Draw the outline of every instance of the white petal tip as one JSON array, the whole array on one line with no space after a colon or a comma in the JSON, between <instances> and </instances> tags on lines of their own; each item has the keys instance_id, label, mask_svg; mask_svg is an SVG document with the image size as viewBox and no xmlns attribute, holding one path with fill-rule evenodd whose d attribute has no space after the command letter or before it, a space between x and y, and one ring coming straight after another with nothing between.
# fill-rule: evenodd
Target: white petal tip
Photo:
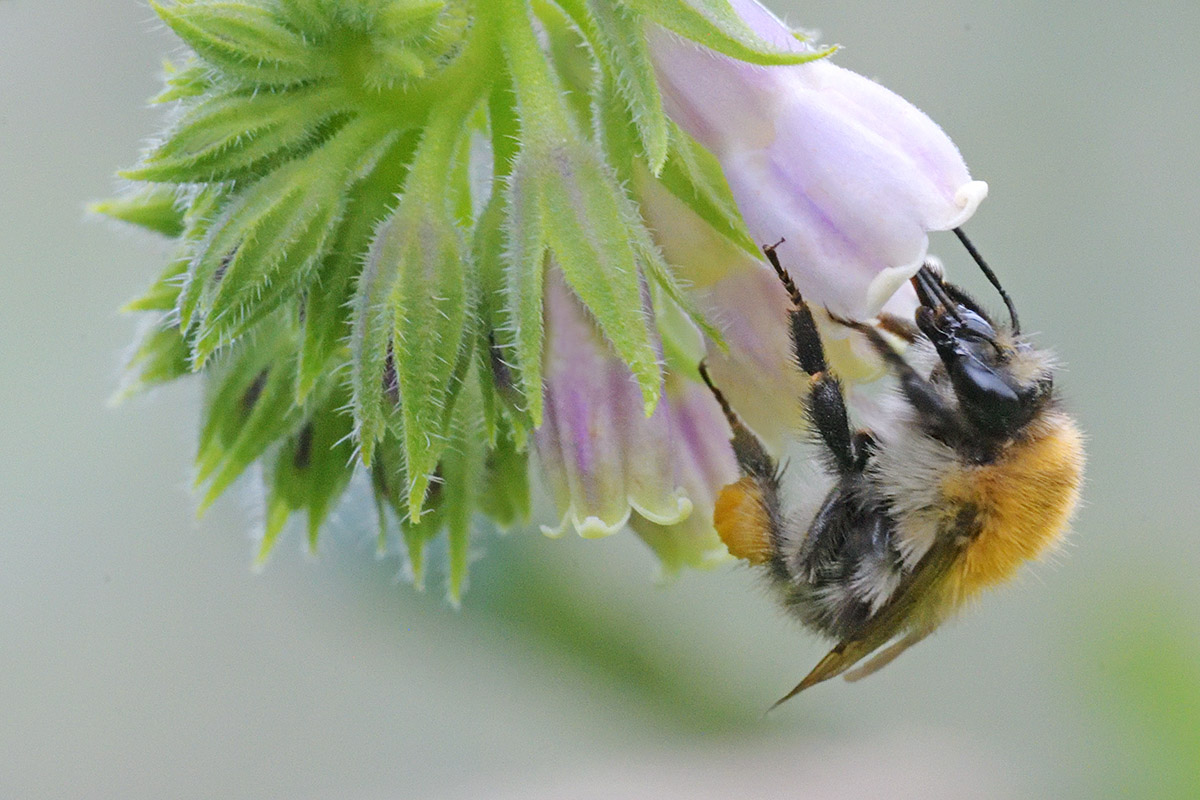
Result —
<instances>
[{"instance_id":1,"label":"white petal tip","mask_svg":"<svg viewBox=\"0 0 1200 800\"><path fill-rule=\"evenodd\" d=\"M925 260L924 256L911 264L884 268L872 280L868 287L866 299L868 310L868 316L875 316L895 293L914 275L918 272Z\"/></svg>"},{"instance_id":2,"label":"white petal tip","mask_svg":"<svg viewBox=\"0 0 1200 800\"><path fill-rule=\"evenodd\" d=\"M677 524L687 519L693 511L693 505L689 498L684 494L682 489L677 489L676 494L661 508L651 508L643 505L631 499L630 504L637 513L649 521L659 525L668 526Z\"/></svg>"},{"instance_id":3,"label":"white petal tip","mask_svg":"<svg viewBox=\"0 0 1200 800\"><path fill-rule=\"evenodd\" d=\"M959 213L944 227L947 229L952 229L960 226L972 217L978 207L987 196L989 189L987 182L975 180L962 185L956 192L954 200L959 209Z\"/></svg>"},{"instance_id":4,"label":"white petal tip","mask_svg":"<svg viewBox=\"0 0 1200 800\"><path fill-rule=\"evenodd\" d=\"M628 519L628 513L625 518L613 524L608 523L595 516L588 516L581 521L575 520L575 526L578 533L582 538L589 539L604 538L621 530L625 525Z\"/></svg>"},{"instance_id":5,"label":"white petal tip","mask_svg":"<svg viewBox=\"0 0 1200 800\"><path fill-rule=\"evenodd\" d=\"M546 525L540 525L539 528L542 534L548 538L553 539L559 539L564 535L566 528L566 519L557 527L553 527Z\"/></svg>"}]
</instances>

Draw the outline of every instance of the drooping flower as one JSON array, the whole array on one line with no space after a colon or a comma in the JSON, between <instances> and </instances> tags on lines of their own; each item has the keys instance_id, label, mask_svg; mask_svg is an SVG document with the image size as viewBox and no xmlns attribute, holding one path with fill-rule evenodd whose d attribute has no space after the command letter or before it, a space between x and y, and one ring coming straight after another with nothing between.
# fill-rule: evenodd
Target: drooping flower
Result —
<instances>
[{"instance_id":1,"label":"drooping flower","mask_svg":"<svg viewBox=\"0 0 1200 800\"><path fill-rule=\"evenodd\" d=\"M987 193L986 183L972 180L959 151L939 126L914 106L882 86L824 59L792 66L760 67L720 55L656 27L648 35L667 110L673 119L717 157L751 235L762 245L786 240L777 251L804 295L816 304L851 318L866 319L878 313L924 262L930 231L949 230L966 222ZM812 49L755 0L730 0L741 16L763 39L780 48L805 52ZM897 310L912 306L904 295L897 302Z\"/></svg>"},{"instance_id":2,"label":"drooping flower","mask_svg":"<svg viewBox=\"0 0 1200 800\"><path fill-rule=\"evenodd\" d=\"M556 538L572 526L583 537L594 538L613 534L631 523L663 557L664 564L701 563L722 550L711 524L714 488L736 478L736 468L726 442L729 431L713 400L697 386L669 373L663 398L647 417L641 391L630 368L619 358L556 267L547 271L545 293L544 417L533 438L541 470L562 519L558 526L542 526L545 533ZM686 532L673 529L690 518L693 522Z\"/></svg>"}]
</instances>

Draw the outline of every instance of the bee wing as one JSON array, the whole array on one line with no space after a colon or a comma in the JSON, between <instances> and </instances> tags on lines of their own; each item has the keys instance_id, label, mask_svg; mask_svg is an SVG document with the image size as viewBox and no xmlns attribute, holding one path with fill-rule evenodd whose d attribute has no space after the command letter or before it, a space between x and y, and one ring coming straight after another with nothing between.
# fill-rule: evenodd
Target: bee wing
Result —
<instances>
[{"instance_id":1,"label":"bee wing","mask_svg":"<svg viewBox=\"0 0 1200 800\"><path fill-rule=\"evenodd\" d=\"M800 683L771 707L775 708L811 686L842 674L902 632L914 620L914 611L936 594L937 588L949 573L961 549L954 537L939 537L911 574L907 576L887 603L854 635L843 640L827 653ZM852 681L877 671L934 630L936 622L912 630L869 662L846 677Z\"/></svg>"},{"instance_id":2,"label":"bee wing","mask_svg":"<svg viewBox=\"0 0 1200 800\"><path fill-rule=\"evenodd\" d=\"M933 627L913 630L884 649L875 653L873 657L868 661L844 672L842 677L849 682L854 682L873 674L889 664L905 651L925 638L935 629Z\"/></svg>"}]
</instances>

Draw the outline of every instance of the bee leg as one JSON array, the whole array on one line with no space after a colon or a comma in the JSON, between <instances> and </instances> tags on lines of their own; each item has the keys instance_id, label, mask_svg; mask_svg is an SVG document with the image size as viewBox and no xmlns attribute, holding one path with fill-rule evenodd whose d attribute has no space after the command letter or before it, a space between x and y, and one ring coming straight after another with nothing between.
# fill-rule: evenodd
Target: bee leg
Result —
<instances>
[{"instance_id":1,"label":"bee leg","mask_svg":"<svg viewBox=\"0 0 1200 800\"><path fill-rule=\"evenodd\" d=\"M706 364L702 361L698 368L702 379L718 403L732 431L731 444L741 472L745 475L773 485L779 472L776 463L767 452L760 439L745 426L719 389L714 384L708 372Z\"/></svg>"},{"instance_id":2,"label":"bee leg","mask_svg":"<svg viewBox=\"0 0 1200 800\"><path fill-rule=\"evenodd\" d=\"M720 406L733 433L731 444L743 478L722 488L715 502L713 513L713 526L731 554L754 565L767 565L781 579L787 579L787 567L779 557L780 525L779 480L780 470L759 439L743 423L711 380L705 364L701 362L699 366L700 375Z\"/></svg>"},{"instance_id":3,"label":"bee leg","mask_svg":"<svg viewBox=\"0 0 1200 800\"><path fill-rule=\"evenodd\" d=\"M928 381L917 372L884 338L875 327L864 323L846 319L830 313L832 321L861 333L879 356L898 379L901 389L909 403L919 412L936 434L946 438L957 437L962 431L962 426L955 408L947 403Z\"/></svg>"},{"instance_id":4,"label":"bee leg","mask_svg":"<svg viewBox=\"0 0 1200 800\"><path fill-rule=\"evenodd\" d=\"M841 384L829 370L820 336L812 312L778 258L776 248L782 241L773 245L764 246L763 251L789 295L793 307L789 312L790 329L794 355L797 365L810 376L810 389L806 403L808 415L814 428L819 434L832 457L838 472L844 474L860 470L864 460L861 456L856 438L851 431Z\"/></svg>"}]
</instances>

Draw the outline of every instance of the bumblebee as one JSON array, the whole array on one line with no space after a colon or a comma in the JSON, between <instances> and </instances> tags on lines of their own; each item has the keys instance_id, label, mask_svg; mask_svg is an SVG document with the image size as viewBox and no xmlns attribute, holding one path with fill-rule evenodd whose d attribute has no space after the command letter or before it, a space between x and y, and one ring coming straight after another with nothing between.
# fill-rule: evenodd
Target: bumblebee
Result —
<instances>
[{"instance_id":1,"label":"bumblebee","mask_svg":"<svg viewBox=\"0 0 1200 800\"><path fill-rule=\"evenodd\" d=\"M829 367L814 315L778 258L775 245L762 248L790 298L790 336L796 366L809 376L802 403L809 425L809 445L818 451L816 478L798 492L789 489L780 465L736 414L701 364L701 375L722 408L732 430L732 445L742 477L722 490L715 505L714 525L730 552L760 569L787 609L806 626L838 642L776 706L813 685L840 675L853 681L877 671L924 638L983 589L1009 579L1023 563L1044 553L1062 538L1078 500L1084 461L1081 434L1054 391L1052 358L1022 336L1015 307L998 280L960 229L954 231L1004 300L1010 322L998 324L962 289L944 280L938 265L928 261L912 279L919 303L912 320L884 316L872 323L829 317L864 338L895 379L877 424L869 429L852 426L842 385ZM886 336L906 343L902 354Z\"/></svg>"}]
</instances>

